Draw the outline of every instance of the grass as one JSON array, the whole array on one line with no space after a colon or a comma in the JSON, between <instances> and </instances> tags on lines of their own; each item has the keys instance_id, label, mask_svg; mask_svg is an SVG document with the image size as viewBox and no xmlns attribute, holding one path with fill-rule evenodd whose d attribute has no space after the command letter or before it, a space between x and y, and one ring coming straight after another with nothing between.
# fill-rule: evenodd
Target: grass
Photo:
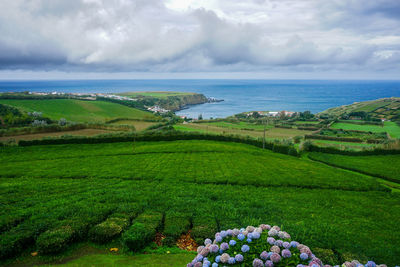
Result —
<instances>
[{"instance_id":1,"label":"grass","mask_svg":"<svg viewBox=\"0 0 400 267\"><path fill-rule=\"evenodd\" d=\"M64 135L83 136L91 136L113 132L116 132L111 130L93 129L82 129L80 130L70 131L54 132L42 133L30 134L20 135L10 136L6 136L0 137L0 141L5 141L11 139L13 139L17 141L22 140L33 140L40 139L48 137L60 137Z\"/></svg>"},{"instance_id":2,"label":"grass","mask_svg":"<svg viewBox=\"0 0 400 267\"><path fill-rule=\"evenodd\" d=\"M38 265L41 266L55 267L58 266L72 267L83 266L99 266L137 267L156 267L160 266L177 267L185 266L189 262L194 258L193 254L187 253L182 253L178 254L144 254L132 256L124 255L100 254L85 255L77 259L72 260L64 264L48 265Z\"/></svg>"},{"instance_id":3,"label":"grass","mask_svg":"<svg viewBox=\"0 0 400 267\"><path fill-rule=\"evenodd\" d=\"M400 174L399 170L400 162L400 155L385 155L363 156L352 156L332 154L318 153L314 152L309 154L310 158L338 166L359 171L368 174L380 177L389 179L396 182L400 182Z\"/></svg>"},{"instance_id":4,"label":"grass","mask_svg":"<svg viewBox=\"0 0 400 267\"><path fill-rule=\"evenodd\" d=\"M255 137L263 137L263 131L255 130L246 130L242 128L230 128L223 126L217 126L212 123L189 123L191 124L177 125L173 127L177 129L184 131L195 131L213 133L222 134L241 135ZM274 128L268 127L266 133L266 139L284 139L291 138L295 136L302 136L306 134L311 134L313 131L297 130L299 129ZM258 127L260 126L263 130L263 125L256 125L253 127Z\"/></svg>"},{"instance_id":5,"label":"grass","mask_svg":"<svg viewBox=\"0 0 400 267\"><path fill-rule=\"evenodd\" d=\"M222 121L218 122L215 122L207 123L207 125L222 127L236 129L244 129L242 130L251 129L261 131L265 130L264 129L264 125L260 124L256 124L247 122L242 122L242 121L237 123L227 122ZM266 125L267 130L274 127L271 125Z\"/></svg>"},{"instance_id":6,"label":"grass","mask_svg":"<svg viewBox=\"0 0 400 267\"><path fill-rule=\"evenodd\" d=\"M385 123L384 121L384 126L374 125L362 125L347 123L339 122L341 123L335 123L330 127L334 129L352 130L356 130L370 132L378 133L381 132L387 132L393 138L400 138L400 126L394 122L386 121Z\"/></svg>"},{"instance_id":7,"label":"grass","mask_svg":"<svg viewBox=\"0 0 400 267\"><path fill-rule=\"evenodd\" d=\"M294 123L298 125L307 124L316 124L314 125L321 123L318 121L295 121Z\"/></svg>"},{"instance_id":8,"label":"grass","mask_svg":"<svg viewBox=\"0 0 400 267\"><path fill-rule=\"evenodd\" d=\"M133 144L127 143L17 147L2 148L0 155L0 201L2 205L0 212L1 245L0 255L18 255L25 248L35 249L35 240L48 230L71 226L73 239L85 239L88 230L115 214L135 214L147 211L162 213L168 211L166 223L172 224L175 218L187 218L192 224L193 229L204 229L199 238L212 237L216 228L221 229L266 223L281 225L293 238L312 247L334 249L340 253L352 253L356 257L364 257L391 265L400 261L400 232L397 221L400 215L399 196L378 190L382 187L374 178L310 161L268 151L242 144L207 141L175 141L171 142L137 142L133 152ZM153 264L152 259L146 256L136 256L140 264ZM76 259L75 263L93 263L96 256ZM101 262L119 264L117 258L101 256ZM183 230L169 227L168 233L176 237ZM167 225L161 225L159 231L163 232ZM121 256L121 265L128 258ZM160 257L156 263L163 262L165 257ZM123 246L120 239L112 241ZM171 257L172 262L179 259Z\"/></svg>"},{"instance_id":9,"label":"grass","mask_svg":"<svg viewBox=\"0 0 400 267\"><path fill-rule=\"evenodd\" d=\"M142 131L153 125L157 124L157 122L150 122L135 120L120 120L116 122L111 123L113 124L111 125L130 125L135 127L136 131Z\"/></svg>"},{"instance_id":10,"label":"grass","mask_svg":"<svg viewBox=\"0 0 400 267\"><path fill-rule=\"evenodd\" d=\"M313 143L319 146L331 146L339 148L343 148L343 147L347 149L360 150L364 148L380 147L379 146L378 144L361 143L347 142L340 141L322 140L313 140Z\"/></svg>"},{"instance_id":11,"label":"grass","mask_svg":"<svg viewBox=\"0 0 400 267\"><path fill-rule=\"evenodd\" d=\"M157 118L152 113L114 103L102 101L87 101L71 99L34 100L8 100L0 99L0 104L7 104L21 109L28 112L38 111L43 113L44 116L56 120L63 118L67 119L68 121L85 122L105 122L105 121L117 118L146 119L152 119Z\"/></svg>"}]
</instances>

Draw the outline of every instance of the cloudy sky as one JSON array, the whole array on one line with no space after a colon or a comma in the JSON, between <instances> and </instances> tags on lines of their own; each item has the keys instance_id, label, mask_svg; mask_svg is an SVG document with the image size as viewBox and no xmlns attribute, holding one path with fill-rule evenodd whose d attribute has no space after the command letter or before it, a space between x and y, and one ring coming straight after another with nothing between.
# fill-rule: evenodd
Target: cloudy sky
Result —
<instances>
[{"instance_id":1,"label":"cloudy sky","mask_svg":"<svg viewBox=\"0 0 400 267\"><path fill-rule=\"evenodd\" d=\"M0 79L35 78L251 78L303 78L307 79L322 78L400 79L400 0L172 0L0 0Z\"/></svg>"}]
</instances>

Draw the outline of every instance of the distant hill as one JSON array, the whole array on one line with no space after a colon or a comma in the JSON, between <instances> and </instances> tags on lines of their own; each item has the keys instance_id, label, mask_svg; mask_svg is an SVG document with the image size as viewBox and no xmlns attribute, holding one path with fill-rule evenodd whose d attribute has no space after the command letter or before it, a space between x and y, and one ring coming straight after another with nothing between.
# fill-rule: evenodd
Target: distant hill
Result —
<instances>
[{"instance_id":1,"label":"distant hill","mask_svg":"<svg viewBox=\"0 0 400 267\"><path fill-rule=\"evenodd\" d=\"M15 107L23 111L30 112L42 112L44 116L54 120L58 120L64 118L69 121L82 122L103 122L117 118L140 119L146 119L150 120L157 119L157 116L149 112L122 105L116 103L101 101L89 101L73 99L57 99L35 100L2 99L1 99L0 100L0 104L4 104Z\"/></svg>"},{"instance_id":2,"label":"distant hill","mask_svg":"<svg viewBox=\"0 0 400 267\"><path fill-rule=\"evenodd\" d=\"M125 96L133 98L138 99L143 102L148 106L157 105L165 109L175 111L179 110L189 105L201 104L206 103L210 101L207 97L202 94L195 93L181 92L159 91L152 92L127 92L118 94L118 95Z\"/></svg>"},{"instance_id":3,"label":"distant hill","mask_svg":"<svg viewBox=\"0 0 400 267\"><path fill-rule=\"evenodd\" d=\"M400 121L400 97L393 97L391 98L384 98L370 101L360 102L356 102L352 104L328 109L322 112L318 113L319 116L326 116L334 117L353 116L357 117L357 114L367 114L374 118L384 119L396 121Z\"/></svg>"}]
</instances>

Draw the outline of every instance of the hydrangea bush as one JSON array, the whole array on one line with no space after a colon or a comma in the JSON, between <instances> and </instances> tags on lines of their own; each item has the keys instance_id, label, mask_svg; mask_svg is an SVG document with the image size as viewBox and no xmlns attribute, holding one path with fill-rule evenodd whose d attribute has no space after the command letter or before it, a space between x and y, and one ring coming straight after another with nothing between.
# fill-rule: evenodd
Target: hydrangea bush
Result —
<instances>
[{"instance_id":1,"label":"hydrangea bush","mask_svg":"<svg viewBox=\"0 0 400 267\"><path fill-rule=\"evenodd\" d=\"M278 267L289 266L303 267L307 266L314 267L326 267L331 265L324 265L312 252L308 246L292 240L290 235L286 232L282 231L278 226L272 226L263 224L258 227L249 226L241 229L231 229L215 233L215 240L207 239L204 242L204 246L199 246L197 250L198 253L191 263L187 263L187 267L202 267L237 266L270 267L274 266ZM358 267L362 266L371 267L384 267L387 265L377 265L371 260L364 265L357 261L346 262L341 266L348 267Z\"/></svg>"}]
</instances>

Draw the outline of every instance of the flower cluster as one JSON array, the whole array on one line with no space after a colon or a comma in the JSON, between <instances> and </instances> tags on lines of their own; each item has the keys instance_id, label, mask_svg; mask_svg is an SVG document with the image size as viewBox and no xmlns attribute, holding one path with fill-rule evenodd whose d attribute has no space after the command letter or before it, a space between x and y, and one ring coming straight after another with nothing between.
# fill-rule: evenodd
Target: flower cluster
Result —
<instances>
[{"instance_id":1,"label":"flower cluster","mask_svg":"<svg viewBox=\"0 0 400 267\"><path fill-rule=\"evenodd\" d=\"M272 226L264 224L257 227L250 226L240 229L231 229L215 233L215 240L206 239L203 246L198 246L197 255L192 262L188 263L186 267L204 267L235 266L272 267L288 266L303 267L309 266L312 267L328 267L331 265L324 265L312 252L308 246L292 240L290 235L282 230L277 226ZM345 262L341 267L358 267L362 266L369 267L386 267L386 265L377 265L371 260L364 265L357 261L351 262ZM334 266L339 267L339 265Z\"/></svg>"}]
</instances>

